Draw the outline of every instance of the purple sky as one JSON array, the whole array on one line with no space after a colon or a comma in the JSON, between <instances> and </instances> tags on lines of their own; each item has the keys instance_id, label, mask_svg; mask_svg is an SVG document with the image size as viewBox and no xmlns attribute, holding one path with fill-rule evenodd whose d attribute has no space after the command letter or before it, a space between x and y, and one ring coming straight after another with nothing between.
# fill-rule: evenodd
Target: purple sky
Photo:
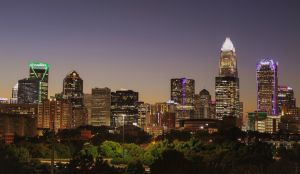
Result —
<instances>
[{"instance_id":1,"label":"purple sky","mask_svg":"<svg viewBox=\"0 0 300 174\"><path fill-rule=\"evenodd\" d=\"M146 0L49 0L21 1L8 0L1 1L0 8L0 97L10 97L11 89L18 80L28 76L28 69L27 64L31 61L44 61L50 63L50 95L62 91L62 81L66 74L72 70L76 70L84 80L84 92L90 92L92 87L108 87L114 90L122 88L132 89L140 92L140 98L146 102L152 103L169 100L170 86L169 82L171 78L184 77L196 79L196 93L205 87L214 95L214 79L218 72L218 64L220 49L225 38L229 35L237 51L239 76L241 84L241 98L245 105L245 111L255 110L256 101L255 64L259 59L271 57L279 62L279 84L289 85L294 88L297 98L300 98L299 66L300 60L298 51L300 44L300 2L296 0L264 0L234 0Z\"/></svg>"}]
</instances>

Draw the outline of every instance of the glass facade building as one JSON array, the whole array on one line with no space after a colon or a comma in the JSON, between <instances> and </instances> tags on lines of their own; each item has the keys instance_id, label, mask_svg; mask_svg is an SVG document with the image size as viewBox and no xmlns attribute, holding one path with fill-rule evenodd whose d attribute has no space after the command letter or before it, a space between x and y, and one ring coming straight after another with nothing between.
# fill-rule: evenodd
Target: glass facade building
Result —
<instances>
[{"instance_id":1,"label":"glass facade building","mask_svg":"<svg viewBox=\"0 0 300 174\"><path fill-rule=\"evenodd\" d=\"M181 105L188 106L194 106L195 85L195 81L193 79L181 78L177 78L175 79L171 79L171 100Z\"/></svg>"},{"instance_id":2,"label":"glass facade building","mask_svg":"<svg viewBox=\"0 0 300 174\"><path fill-rule=\"evenodd\" d=\"M221 120L223 117L227 117L232 116L238 118L240 117L240 105L239 82L237 66L237 63L235 49L230 39L231 38L226 38L221 49L221 53L219 63L219 75L216 77L215 82L216 109L216 118Z\"/></svg>"},{"instance_id":3,"label":"glass facade building","mask_svg":"<svg viewBox=\"0 0 300 174\"><path fill-rule=\"evenodd\" d=\"M47 63L39 62L31 62L29 65L29 78L34 78L39 80L39 102L41 102L44 100L48 99L48 82L49 70L49 66Z\"/></svg>"},{"instance_id":4,"label":"glass facade building","mask_svg":"<svg viewBox=\"0 0 300 174\"><path fill-rule=\"evenodd\" d=\"M110 119L111 99L111 90L108 88L94 88L92 89L91 106L91 125L94 126L110 126Z\"/></svg>"},{"instance_id":5,"label":"glass facade building","mask_svg":"<svg viewBox=\"0 0 300 174\"><path fill-rule=\"evenodd\" d=\"M281 113L279 114L284 115L288 113L293 109L296 108L296 100L294 96L294 92L292 88L288 86L278 86L278 113Z\"/></svg>"},{"instance_id":6,"label":"glass facade building","mask_svg":"<svg viewBox=\"0 0 300 174\"><path fill-rule=\"evenodd\" d=\"M119 127L125 125L133 125L137 126L139 120L138 115L139 115L137 106L139 99L139 93L131 90L118 90L120 91L112 92L111 95L111 122L112 126L117 127Z\"/></svg>"},{"instance_id":7,"label":"glass facade building","mask_svg":"<svg viewBox=\"0 0 300 174\"><path fill-rule=\"evenodd\" d=\"M82 107L83 105L83 81L80 77L79 74L75 71L73 71L67 75L64 79L63 84L63 98L71 101L73 107Z\"/></svg>"},{"instance_id":8,"label":"glass facade building","mask_svg":"<svg viewBox=\"0 0 300 174\"><path fill-rule=\"evenodd\" d=\"M262 59L262 60L258 62L256 68L257 88L257 110L263 112L267 112L269 116L270 115L277 115L278 113L278 83L277 68L277 64L274 60L270 59Z\"/></svg>"},{"instance_id":9,"label":"glass facade building","mask_svg":"<svg viewBox=\"0 0 300 174\"><path fill-rule=\"evenodd\" d=\"M19 80L18 83L18 93L17 95L18 99L18 103L21 104L38 104L39 102L39 86L40 82L38 79L34 78L24 78L26 79Z\"/></svg>"},{"instance_id":10,"label":"glass facade building","mask_svg":"<svg viewBox=\"0 0 300 174\"><path fill-rule=\"evenodd\" d=\"M72 106L72 111L71 128L75 128L87 124L87 111L85 107L84 106L83 100L84 96L83 91L83 81L80 77L78 73L75 71L73 71L67 75L64 79L63 84L63 95L62 93L63 99L68 99Z\"/></svg>"}]
</instances>

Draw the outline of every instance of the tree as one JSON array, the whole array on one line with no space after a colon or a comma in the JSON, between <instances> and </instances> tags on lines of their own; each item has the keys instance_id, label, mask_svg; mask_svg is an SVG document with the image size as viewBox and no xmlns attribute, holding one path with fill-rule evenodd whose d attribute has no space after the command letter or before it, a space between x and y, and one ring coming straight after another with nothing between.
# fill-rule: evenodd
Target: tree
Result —
<instances>
[{"instance_id":1,"label":"tree","mask_svg":"<svg viewBox=\"0 0 300 174\"><path fill-rule=\"evenodd\" d=\"M151 172L153 174L195 174L196 172L195 168L194 167L190 161L185 158L183 154L175 150L167 150L162 153L162 157L154 161L154 162L151 166L150 164Z\"/></svg>"},{"instance_id":2,"label":"tree","mask_svg":"<svg viewBox=\"0 0 300 174\"><path fill-rule=\"evenodd\" d=\"M144 174L145 172L145 170L141 161L137 160L135 161L131 161L128 165L126 170L126 174Z\"/></svg>"},{"instance_id":3,"label":"tree","mask_svg":"<svg viewBox=\"0 0 300 174\"><path fill-rule=\"evenodd\" d=\"M80 152L80 154L84 156L84 155L89 156L91 156L95 159L99 155L97 147L90 144L86 144Z\"/></svg>"},{"instance_id":4,"label":"tree","mask_svg":"<svg viewBox=\"0 0 300 174\"><path fill-rule=\"evenodd\" d=\"M106 141L101 145L99 150L101 155L108 158L115 158L122 157L123 152L123 148L122 147L119 143L111 141Z\"/></svg>"}]
</instances>

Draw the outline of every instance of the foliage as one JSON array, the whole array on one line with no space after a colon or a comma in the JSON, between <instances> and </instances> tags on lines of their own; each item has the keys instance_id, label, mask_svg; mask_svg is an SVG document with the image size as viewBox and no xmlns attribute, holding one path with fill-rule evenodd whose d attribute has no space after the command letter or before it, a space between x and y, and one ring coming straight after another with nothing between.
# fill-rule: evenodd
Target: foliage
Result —
<instances>
[{"instance_id":1,"label":"foliage","mask_svg":"<svg viewBox=\"0 0 300 174\"><path fill-rule=\"evenodd\" d=\"M101 145L99 150L101 155L108 158L118 158L122 157L123 153L123 149L121 145L119 143L111 141L106 141Z\"/></svg>"},{"instance_id":2,"label":"foliage","mask_svg":"<svg viewBox=\"0 0 300 174\"><path fill-rule=\"evenodd\" d=\"M141 161L137 160L136 161L132 161L128 163L128 166L126 170L126 174L144 174L145 172L145 170Z\"/></svg>"},{"instance_id":3,"label":"foliage","mask_svg":"<svg viewBox=\"0 0 300 174\"><path fill-rule=\"evenodd\" d=\"M191 161L187 160L182 153L179 152L175 150L167 150L163 152L161 157L154 161L154 163L150 166L152 174L170 173L175 174L192 174L196 172L196 171Z\"/></svg>"},{"instance_id":4,"label":"foliage","mask_svg":"<svg viewBox=\"0 0 300 174\"><path fill-rule=\"evenodd\" d=\"M81 155L86 156L92 156L94 158L98 157L99 154L98 151L97 147L90 144L86 144L80 152Z\"/></svg>"}]
</instances>

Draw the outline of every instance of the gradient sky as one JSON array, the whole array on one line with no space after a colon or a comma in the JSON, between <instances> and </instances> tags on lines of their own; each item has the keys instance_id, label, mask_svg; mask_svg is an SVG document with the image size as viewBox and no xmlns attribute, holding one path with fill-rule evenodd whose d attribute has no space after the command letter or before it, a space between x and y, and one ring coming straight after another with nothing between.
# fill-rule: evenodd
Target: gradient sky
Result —
<instances>
[{"instance_id":1,"label":"gradient sky","mask_svg":"<svg viewBox=\"0 0 300 174\"><path fill-rule=\"evenodd\" d=\"M171 78L182 77L192 78L196 80L196 93L205 87L214 95L214 79L218 72L218 64L220 49L225 38L229 35L237 51L241 93L241 99L245 104L245 111L250 111L256 109L256 98L255 65L258 60L264 58L273 58L279 62L279 84L289 85L294 88L296 96L300 101L300 84L299 80L300 68L299 48L300 44L300 0L173 0L34 0L19 1L9 0L0 2L0 97L10 97L11 89L18 80L27 77L29 70L27 64L31 61L42 61L50 63L50 95L62 91L62 81L66 74L72 70L76 70L84 80L84 92L89 93L92 87L108 87L114 90L122 88L131 89L140 92L140 99L146 102L153 103L168 100L170 95L170 86L169 82Z\"/></svg>"}]
</instances>

